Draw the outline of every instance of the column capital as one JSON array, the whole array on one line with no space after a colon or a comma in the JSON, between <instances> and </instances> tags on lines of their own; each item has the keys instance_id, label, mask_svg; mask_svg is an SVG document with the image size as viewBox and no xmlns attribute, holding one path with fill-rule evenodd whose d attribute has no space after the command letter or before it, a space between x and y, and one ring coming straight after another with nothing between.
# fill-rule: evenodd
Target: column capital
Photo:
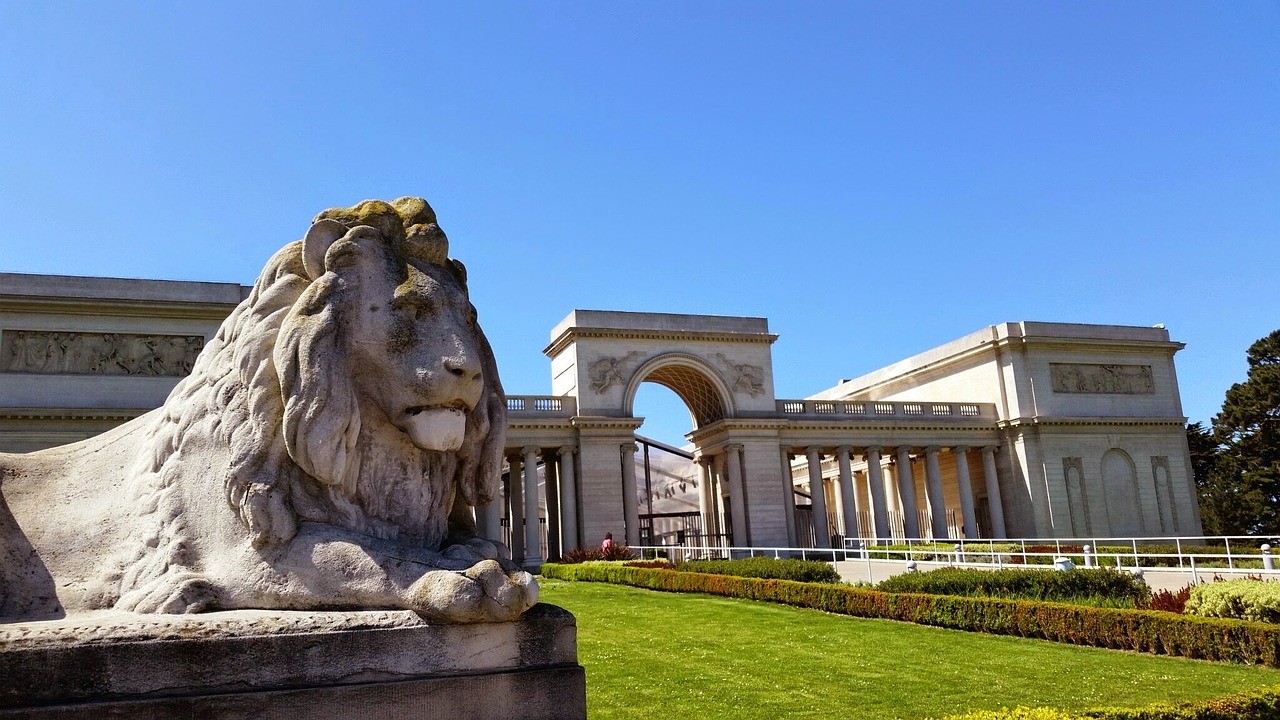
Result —
<instances>
[{"instance_id":1,"label":"column capital","mask_svg":"<svg viewBox=\"0 0 1280 720\"><path fill-rule=\"evenodd\" d=\"M970 446L963 445L959 445L951 448L951 452L958 454L963 454L967 452L972 449Z\"/></svg>"},{"instance_id":2,"label":"column capital","mask_svg":"<svg viewBox=\"0 0 1280 720\"><path fill-rule=\"evenodd\" d=\"M742 443L729 443L724 446L726 451L741 451L744 446Z\"/></svg>"},{"instance_id":3,"label":"column capital","mask_svg":"<svg viewBox=\"0 0 1280 720\"><path fill-rule=\"evenodd\" d=\"M558 448L557 451L561 456L568 455L572 455L576 453L578 447L574 446L566 445Z\"/></svg>"},{"instance_id":4,"label":"column capital","mask_svg":"<svg viewBox=\"0 0 1280 720\"><path fill-rule=\"evenodd\" d=\"M620 445L621 451L632 454L636 453L639 449L639 446L634 442L628 442Z\"/></svg>"},{"instance_id":5,"label":"column capital","mask_svg":"<svg viewBox=\"0 0 1280 720\"><path fill-rule=\"evenodd\" d=\"M525 446L521 448L521 454L527 456L531 454L536 455L541 453L542 448L538 446Z\"/></svg>"},{"instance_id":6,"label":"column capital","mask_svg":"<svg viewBox=\"0 0 1280 720\"><path fill-rule=\"evenodd\" d=\"M925 452L929 454L937 454L942 450L941 446L935 445L931 445L924 448Z\"/></svg>"},{"instance_id":7,"label":"column capital","mask_svg":"<svg viewBox=\"0 0 1280 720\"><path fill-rule=\"evenodd\" d=\"M999 449L999 445L987 445L982 448L982 452L989 454L993 454Z\"/></svg>"},{"instance_id":8,"label":"column capital","mask_svg":"<svg viewBox=\"0 0 1280 720\"><path fill-rule=\"evenodd\" d=\"M852 445L844 444L836 447L836 452L845 454L846 455L851 454L855 451Z\"/></svg>"},{"instance_id":9,"label":"column capital","mask_svg":"<svg viewBox=\"0 0 1280 720\"><path fill-rule=\"evenodd\" d=\"M821 456L823 453L824 447L817 445L806 446L805 451L804 451L806 455L816 453Z\"/></svg>"},{"instance_id":10,"label":"column capital","mask_svg":"<svg viewBox=\"0 0 1280 720\"><path fill-rule=\"evenodd\" d=\"M879 454L883 451L883 446L879 445L869 445L864 448L864 452L868 454L873 453Z\"/></svg>"}]
</instances>

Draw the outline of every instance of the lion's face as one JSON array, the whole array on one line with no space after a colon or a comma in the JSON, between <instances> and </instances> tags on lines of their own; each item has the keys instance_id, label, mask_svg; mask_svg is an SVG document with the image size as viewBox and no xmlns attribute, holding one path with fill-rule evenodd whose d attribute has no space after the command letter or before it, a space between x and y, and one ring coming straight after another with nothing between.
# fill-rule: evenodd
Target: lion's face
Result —
<instances>
[{"instance_id":1,"label":"lion's face","mask_svg":"<svg viewBox=\"0 0 1280 720\"><path fill-rule=\"evenodd\" d=\"M434 223L414 225L403 240L368 225L351 226L325 219L316 222L300 247L308 282L282 323L273 352L283 403L283 436L288 455L313 482L295 485L288 501L302 519L336 524L383 538L409 534L435 546L450 532L466 534L468 527L446 528L454 518L463 523L467 513L452 513L457 504L476 505L490 501L497 488L505 430L505 402L492 353L476 322L461 265L444 257L446 239Z\"/></svg>"},{"instance_id":2,"label":"lion's face","mask_svg":"<svg viewBox=\"0 0 1280 720\"><path fill-rule=\"evenodd\" d=\"M407 266L395 269L373 265L360 268L359 307L348 307L351 371L359 393L378 414L407 435L414 446L427 451L457 451L463 444L467 417L481 400L485 380L476 317L465 288L445 266L412 260Z\"/></svg>"}]
</instances>

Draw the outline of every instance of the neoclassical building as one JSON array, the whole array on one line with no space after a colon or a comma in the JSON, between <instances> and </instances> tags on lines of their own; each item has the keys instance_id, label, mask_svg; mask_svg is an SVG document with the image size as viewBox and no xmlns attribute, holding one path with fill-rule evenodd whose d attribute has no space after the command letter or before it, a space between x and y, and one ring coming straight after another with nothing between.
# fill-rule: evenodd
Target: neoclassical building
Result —
<instances>
[{"instance_id":1,"label":"neoclassical building","mask_svg":"<svg viewBox=\"0 0 1280 720\"><path fill-rule=\"evenodd\" d=\"M1023 322L994 325L804 399L775 397L770 349L777 339L764 318L574 310L551 331L547 347L553 391L549 396L508 395L508 466L504 499L476 513L482 531L511 543L514 554L534 566L570 547L596 545L607 531L631 544L672 543L775 547L830 547L855 539L979 537L1089 538L1196 535L1201 532L1173 358L1181 347L1163 328ZM23 452L82 439L158 406L248 288L231 284L0 274L0 451ZM644 382L663 384L684 401L694 422L685 449L667 449L662 480L655 485L648 443L637 444L633 402Z\"/></svg>"}]
</instances>

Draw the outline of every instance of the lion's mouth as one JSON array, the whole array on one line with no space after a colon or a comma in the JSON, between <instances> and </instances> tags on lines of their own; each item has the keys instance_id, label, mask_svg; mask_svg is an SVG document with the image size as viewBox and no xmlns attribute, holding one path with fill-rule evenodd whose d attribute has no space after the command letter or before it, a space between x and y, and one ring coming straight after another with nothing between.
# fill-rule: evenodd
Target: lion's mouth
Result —
<instances>
[{"instance_id":1,"label":"lion's mouth","mask_svg":"<svg viewBox=\"0 0 1280 720\"><path fill-rule=\"evenodd\" d=\"M464 401L456 400L449 403L426 406L415 406L408 408L402 413L399 425L409 436L413 444L420 449L435 451L453 451L459 449L462 445L465 433L466 417L470 409Z\"/></svg>"}]
</instances>

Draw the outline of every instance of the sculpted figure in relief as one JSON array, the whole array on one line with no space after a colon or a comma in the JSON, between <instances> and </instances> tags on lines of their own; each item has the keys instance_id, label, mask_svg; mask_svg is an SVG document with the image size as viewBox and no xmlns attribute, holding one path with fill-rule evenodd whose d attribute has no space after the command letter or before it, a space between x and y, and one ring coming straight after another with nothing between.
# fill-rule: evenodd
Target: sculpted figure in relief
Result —
<instances>
[{"instance_id":1,"label":"sculpted figure in relief","mask_svg":"<svg viewBox=\"0 0 1280 720\"><path fill-rule=\"evenodd\" d=\"M734 390L745 392L754 398L764 391L764 372L762 367L746 364L736 364L723 354L717 353L718 357L726 367L733 371L734 375L732 386Z\"/></svg>"},{"instance_id":2,"label":"sculpted figure in relief","mask_svg":"<svg viewBox=\"0 0 1280 720\"><path fill-rule=\"evenodd\" d=\"M623 366L633 358L642 354L633 350L623 357L604 357L592 363L588 369L588 375L591 381L592 389L598 394L602 394L609 388L616 384L626 384L626 379L623 373Z\"/></svg>"},{"instance_id":3,"label":"sculpted figure in relief","mask_svg":"<svg viewBox=\"0 0 1280 720\"><path fill-rule=\"evenodd\" d=\"M0 455L0 621L40 619L96 609L175 613L236 609L410 609L443 623L509 621L537 602L537 585L497 545L476 537L472 507L489 502L498 491L507 412L495 362L467 294L465 268L449 258L447 240L425 200L405 198L322 212L301 241L288 244L268 261L248 299L233 311L161 408L93 439L26 455ZM180 348L156 348L153 363L172 363Z\"/></svg>"}]
</instances>

